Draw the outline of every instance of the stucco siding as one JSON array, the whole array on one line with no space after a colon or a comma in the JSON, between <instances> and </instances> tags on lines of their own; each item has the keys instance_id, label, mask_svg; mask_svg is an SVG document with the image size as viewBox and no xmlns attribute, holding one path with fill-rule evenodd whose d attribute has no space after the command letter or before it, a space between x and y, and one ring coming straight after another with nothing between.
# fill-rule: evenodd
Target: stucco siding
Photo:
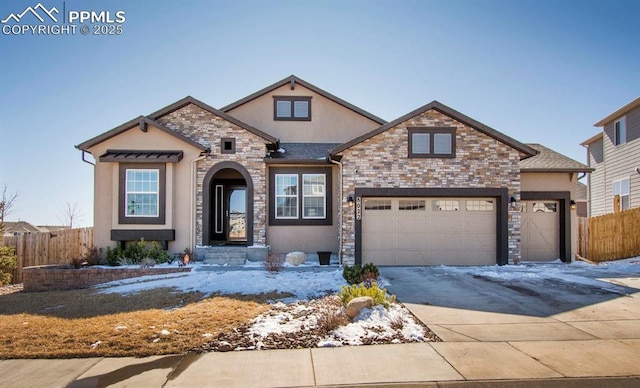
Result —
<instances>
[{"instance_id":1,"label":"stucco siding","mask_svg":"<svg viewBox=\"0 0 640 388\"><path fill-rule=\"evenodd\" d=\"M289 85L285 85L231 110L227 113L279 139L283 142L292 142L329 143L346 142L381 125L316 93L297 83L292 91ZM274 96L311 96L311 121L280 121L274 120Z\"/></svg>"},{"instance_id":2,"label":"stucco siding","mask_svg":"<svg viewBox=\"0 0 640 388\"><path fill-rule=\"evenodd\" d=\"M519 197L520 187L520 170L518 165L520 155L518 151L478 131L434 110L429 110L360 143L343 152L343 184L342 197L345 198L357 188L507 188L510 196ZM456 158L408 158L408 128L417 126L438 127L456 127ZM342 250L345 257L353 257L355 253L355 219L354 210L343 203L343 229L342 233L343 243ZM514 204L510 204L508 215L508 234L509 260L515 261L520 259L519 235L520 215Z\"/></svg>"},{"instance_id":3,"label":"stucco siding","mask_svg":"<svg viewBox=\"0 0 640 388\"><path fill-rule=\"evenodd\" d=\"M277 254L298 251L309 253L314 253L318 251L325 251L338 252L339 248L339 208L341 200L339 194L339 189L340 181L339 170L335 164L332 168L332 193L330 193L332 202L332 225L316 225L294 226L268 225L267 230L267 240L272 252ZM269 187L267 189L268 194L273 192ZM291 167L289 164L282 167Z\"/></svg>"},{"instance_id":4,"label":"stucco siding","mask_svg":"<svg viewBox=\"0 0 640 388\"><path fill-rule=\"evenodd\" d=\"M169 243L169 252L179 252L190 246L189 235L190 161L199 155L200 150L152 126L147 126L147 132L143 132L137 126L127 131L96 145L89 150L96 160L95 174L94 209L94 244L98 247L114 247L117 243L111 240L111 230L151 229L175 229L175 241ZM119 163L113 162L100 162L99 157L109 149L162 150L182 150L184 154L183 159L177 163L166 163L166 185L165 220L164 224L120 224L118 219L119 207Z\"/></svg>"}]
</instances>

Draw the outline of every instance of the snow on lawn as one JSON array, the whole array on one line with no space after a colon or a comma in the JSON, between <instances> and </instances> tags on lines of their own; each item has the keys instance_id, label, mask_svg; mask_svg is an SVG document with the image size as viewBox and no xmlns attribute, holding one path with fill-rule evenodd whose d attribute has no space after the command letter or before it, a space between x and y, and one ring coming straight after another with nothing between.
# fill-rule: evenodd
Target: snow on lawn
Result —
<instances>
[{"instance_id":1,"label":"snow on lawn","mask_svg":"<svg viewBox=\"0 0 640 388\"><path fill-rule=\"evenodd\" d=\"M235 269L223 269L195 264L192 272L161 275L154 275L109 282L97 286L103 293L133 293L148 289L164 287L174 288L184 292L201 292L206 295L219 294L243 294L247 295L276 292L281 293L290 293L294 295L291 299L308 299L339 292L342 286L346 284L342 276L342 269L326 268L312 268L303 270L285 269L278 273L272 274L261 268L250 267Z\"/></svg>"}]
</instances>

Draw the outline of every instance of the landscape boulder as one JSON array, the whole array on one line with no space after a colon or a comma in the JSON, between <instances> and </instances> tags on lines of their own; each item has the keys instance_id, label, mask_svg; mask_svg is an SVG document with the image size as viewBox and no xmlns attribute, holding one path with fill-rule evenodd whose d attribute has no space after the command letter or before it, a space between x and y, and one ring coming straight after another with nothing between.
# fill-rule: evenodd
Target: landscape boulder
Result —
<instances>
[{"instance_id":1,"label":"landscape boulder","mask_svg":"<svg viewBox=\"0 0 640 388\"><path fill-rule=\"evenodd\" d=\"M373 307L374 303L373 298L367 296L358 297L353 299L349 301L346 307L346 312L347 316L351 319L355 318L360 313L363 308L369 308Z\"/></svg>"},{"instance_id":2,"label":"landscape boulder","mask_svg":"<svg viewBox=\"0 0 640 388\"><path fill-rule=\"evenodd\" d=\"M306 254L302 252L292 252L287 254L285 258L286 262L292 265L297 266L305 262L306 260Z\"/></svg>"}]
</instances>

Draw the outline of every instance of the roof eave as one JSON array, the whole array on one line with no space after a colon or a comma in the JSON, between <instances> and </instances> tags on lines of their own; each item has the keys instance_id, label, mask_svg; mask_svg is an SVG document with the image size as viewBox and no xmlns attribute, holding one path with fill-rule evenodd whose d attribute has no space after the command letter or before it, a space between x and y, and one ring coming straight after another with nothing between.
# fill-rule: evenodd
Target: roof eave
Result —
<instances>
[{"instance_id":1,"label":"roof eave","mask_svg":"<svg viewBox=\"0 0 640 388\"><path fill-rule=\"evenodd\" d=\"M640 106L640 96L634 100L612 113L607 116L593 125L596 127L602 127L612 121L624 115L630 111Z\"/></svg>"},{"instance_id":2,"label":"roof eave","mask_svg":"<svg viewBox=\"0 0 640 388\"><path fill-rule=\"evenodd\" d=\"M279 143L279 139L268 134L250 125L239 120L234 117L203 102L191 96L188 96L168 106L150 114L148 116L155 120L156 119L180 109L190 104L194 104L200 108L207 111L228 121L258 136L271 143L275 144Z\"/></svg>"},{"instance_id":3,"label":"roof eave","mask_svg":"<svg viewBox=\"0 0 640 388\"><path fill-rule=\"evenodd\" d=\"M506 144L524 154L524 158L537 155L538 151L531 147L493 129L435 100L430 103L425 105L410 112L378 128L339 146L330 151L331 156L344 151L364 141L431 109L435 110L483 133L497 140Z\"/></svg>"},{"instance_id":4,"label":"roof eave","mask_svg":"<svg viewBox=\"0 0 640 388\"><path fill-rule=\"evenodd\" d=\"M332 164L326 158L320 159L292 159L270 158L266 157L264 160L265 164L274 165L272 164L301 165L323 165Z\"/></svg>"},{"instance_id":5,"label":"roof eave","mask_svg":"<svg viewBox=\"0 0 640 388\"><path fill-rule=\"evenodd\" d=\"M552 168L521 168L520 171L523 172L535 173L540 172L544 172L565 173L590 173L596 170L593 168L560 168L556 169Z\"/></svg>"},{"instance_id":6,"label":"roof eave","mask_svg":"<svg viewBox=\"0 0 640 388\"><path fill-rule=\"evenodd\" d=\"M602 138L603 138L603 132L599 132L599 133L586 140L581 143L579 145L586 146Z\"/></svg>"},{"instance_id":7,"label":"roof eave","mask_svg":"<svg viewBox=\"0 0 640 388\"><path fill-rule=\"evenodd\" d=\"M292 75L279 81L245 97L222 108L220 110L224 112L230 111L278 88L291 83L292 81L301 85L306 88L311 90L320 95L347 108L381 125L385 124L386 120L372 114L328 92L293 75Z\"/></svg>"}]
</instances>

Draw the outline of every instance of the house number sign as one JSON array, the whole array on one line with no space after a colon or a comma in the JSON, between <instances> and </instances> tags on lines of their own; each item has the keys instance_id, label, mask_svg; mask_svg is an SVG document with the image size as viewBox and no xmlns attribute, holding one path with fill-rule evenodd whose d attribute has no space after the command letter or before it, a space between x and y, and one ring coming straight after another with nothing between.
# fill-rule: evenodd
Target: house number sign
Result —
<instances>
[{"instance_id":1,"label":"house number sign","mask_svg":"<svg viewBox=\"0 0 640 388\"><path fill-rule=\"evenodd\" d=\"M362 206L362 204L361 197L356 197L356 220L361 220Z\"/></svg>"}]
</instances>

